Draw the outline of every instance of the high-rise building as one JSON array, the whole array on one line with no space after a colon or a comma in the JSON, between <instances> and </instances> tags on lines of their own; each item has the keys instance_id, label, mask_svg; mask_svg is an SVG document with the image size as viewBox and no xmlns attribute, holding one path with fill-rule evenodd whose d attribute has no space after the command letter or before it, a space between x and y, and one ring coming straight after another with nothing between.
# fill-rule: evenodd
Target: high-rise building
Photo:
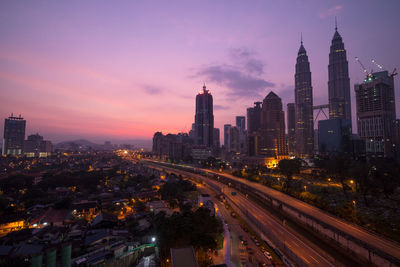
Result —
<instances>
[{"instance_id":1,"label":"high-rise building","mask_svg":"<svg viewBox=\"0 0 400 267\"><path fill-rule=\"evenodd\" d=\"M219 128L214 128L213 133L214 147L218 149L220 148L220 132Z\"/></svg>"},{"instance_id":2,"label":"high-rise building","mask_svg":"<svg viewBox=\"0 0 400 267\"><path fill-rule=\"evenodd\" d=\"M195 145L200 146L209 147L213 147L214 124L213 107L213 99L211 93L207 90L205 84L202 90L196 97L196 103L195 126Z\"/></svg>"},{"instance_id":3,"label":"high-rise building","mask_svg":"<svg viewBox=\"0 0 400 267\"><path fill-rule=\"evenodd\" d=\"M296 123L295 114L295 104L293 103L288 103L287 106L287 122L288 138L287 143L288 141L288 151L290 154L294 154L295 152L296 137L295 130Z\"/></svg>"},{"instance_id":4,"label":"high-rise building","mask_svg":"<svg viewBox=\"0 0 400 267\"><path fill-rule=\"evenodd\" d=\"M4 130L3 142L2 153L4 155L22 155L23 151L25 135L26 121L20 116L15 118L11 113L11 116L5 119Z\"/></svg>"},{"instance_id":5,"label":"high-rise building","mask_svg":"<svg viewBox=\"0 0 400 267\"><path fill-rule=\"evenodd\" d=\"M357 119L357 126L360 139L365 140L366 152L368 156L376 156L393 157L395 148L395 133L396 115L395 104L394 81L393 75L389 75L388 70L369 74L362 84L355 84L354 88L356 95Z\"/></svg>"},{"instance_id":6,"label":"high-rise building","mask_svg":"<svg viewBox=\"0 0 400 267\"><path fill-rule=\"evenodd\" d=\"M287 155L287 148L285 130L285 123L284 112L282 108L282 103L281 99L275 93L271 91L265 98L263 102L262 109L261 119L260 142L260 147L259 154L266 157L277 157L283 155Z\"/></svg>"},{"instance_id":7,"label":"high-rise building","mask_svg":"<svg viewBox=\"0 0 400 267\"><path fill-rule=\"evenodd\" d=\"M244 153L246 152L246 146L247 148L246 139L246 129L245 116L236 116L236 127L238 128L239 134L239 152Z\"/></svg>"},{"instance_id":8,"label":"high-rise building","mask_svg":"<svg viewBox=\"0 0 400 267\"><path fill-rule=\"evenodd\" d=\"M348 119L351 123L351 110L350 87L350 82L346 52L342 38L337 30L337 24L336 26L334 35L331 44L330 49L328 71L328 78L329 76L328 84L329 106L329 119Z\"/></svg>"},{"instance_id":9,"label":"high-rise building","mask_svg":"<svg viewBox=\"0 0 400 267\"><path fill-rule=\"evenodd\" d=\"M313 155L314 146L313 109L313 98L310 65L307 54L302 42L299 50L296 62L295 83L295 113L296 125L295 129L296 137L296 154L301 157L308 157Z\"/></svg>"},{"instance_id":10,"label":"high-rise building","mask_svg":"<svg viewBox=\"0 0 400 267\"><path fill-rule=\"evenodd\" d=\"M156 132L153 137L153 145L152 150L153 154L161 158L173 160L186 160L190 156L192 147L192 141L187 133L171 134L164 135L162 132Z\"/></svg>"},{"instance_id":11,"label":"high-rise building","mask_svg":"<svg viewBox=\"0 0 400 267\"><path fill-rule=\"evenodd\" d=\"M318 132L316 140L318 140L318 150L320 155L329 154L339 154L348 153L352 152L352 146L351 141L352 137L351 126L351 121L347 119L337 118L336 119L322 120L318 121Z\"/></svg>"},{"instance_id":12,"label":"high-rise building","mask_svg":"<svg viewBox=\"0 0 400 267\"><path fill-rule=\"evenodd\" d=\"M226 150L228 150L230 146L230 128L233 126L230 124L225 124L224 127L224 146Z\"/></svg>"},{"instance_id":13,"label":"high-rise building","mask_svg":"<svg viewBox=\"0 0 400 267\"><path fill-rule=\"evenodd\" d=\"M252 134L256 132L260 129L261 121L261 113L262 109L261 106L262 102L254 102L254 107L250 108L247 108L247 132L248 134Z\"/></svg>"},{"instance_id":14,"label":"high-rise building","mask_svg":"<svg viewBox=\"0 0 400 267\"><path fill-rule=\"evenodd\" d=\"M239 131L244 132L245 132L245 126L246 128L245 120L245 116L236 116L236 127L238 127Z\"/></svg>"},{"instance_id":15,"label":"high-rise building","mask_svg":"<svg viewBox=\"0 0 400 267\"><path fill-rule=\"evenodd\" d=\"M229 132L229 146L228 151L231 152L240 152L240 131L238 127L230 127Z\"/></svg>"}]
</instances>

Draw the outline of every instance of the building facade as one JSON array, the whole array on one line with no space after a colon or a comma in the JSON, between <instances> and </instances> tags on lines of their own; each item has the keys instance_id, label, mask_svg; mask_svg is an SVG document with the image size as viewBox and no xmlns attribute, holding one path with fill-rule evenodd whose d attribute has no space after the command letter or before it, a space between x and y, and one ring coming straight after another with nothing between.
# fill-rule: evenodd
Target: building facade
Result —
<instances>
[{"instance_id":1,"label":"building facade","mask_svg":"<svg viewBox=\"0 0 400 267\"><path fill-rule=\"evenodd\" d=\"M5 119L4 128L3 142L2 153L4 155L23 155L24 142L25 138L26 121L20 116L15 118L12 114L11 116Z\"/></svg>"},{"instance_id":2,"label":"building facade","mask_svg":"<svg viewBox=\"0 0 400 267\"><path fill-rule=\"evenodd\" d=\"M261 125L261 122L262 102L254 102L254 107L248 108L247 109L247 132L248 134L252 134L256 132L260 129Z\"/></svg>"},{"instance_id":3,"label":"building facade","mask_svg":"<svg viewBox=\"0 0 400 267\"><path fill-rule=\"evenodd\" d=\"M213 147L214 126L213 105L213 99L211 93L207 90L205 84L202 90L196 97L196 102L195 125L195 145L200 146L209 147L207 148Z\"/></svg>"},{"instance_id":4,"label":"building facade","mask_svg":"<svg viewBox=\"0 0 400 267\"><path fill-rule=\"evenodd\" d=\"M174 134L169 134L165 135L160 132L156 132L153 137L153 142L152 151L154 155L160 158L180 161L181 160L187 160L189 156L191 156L192 145L192 141L188 134L184 133Z\"/></svg>"},{"instance_id":5,"label":"building facade","mask_svg":"<svg viewBox=\"0 0 400 267\"><path fill-rule=\"evenodd\" d=\"M282 108L282 103L281 99L275 93L271 91L265 98L263 101L261 119L261 124L260 137L259 146L260 144L259 154L264 157L277 157L281 155L287 155L287 149L285 129L285 123L284 112Z\"/></svg>"},{"instance_id":6,"label":"building facade","mask_svg":"<svg viewBox=\"0 0 400 267\"><path fill-rule=\"evenodd\" d=\"M312 83L311 78L310 65L307 54L302 41L298 54L296 62L295 70L295 117L296 123L295 127L296 141L296 155L303 157L309 157L313 155L314 145L314 140L313 102Z\"/></svg>"},{"instance_id":7,"label":"building facade","mask_svg":"<svg viewBox=\"0 0 400 267\"><path fill-rule=\"evenodd\" d=\"M32 134L34 135L29 135L25 141L24 142L24 155L28 156L29 157L46 157L50 155L51 155L52 149L52 145L51 141L44 140L42 135L37 134Z\"/></svg>"},{"instance_id":8,"label":"building facade","mask_svg":"<svg viewBox=\"0 0 400 267\"><path fill-rule=\"evenodd\" d=\"M346 119L351 121L351 110L350 87L350 81L348 68L348 64L346 52L342 38L335 27L335 32L331 44L330 49L328 71L328 78L329 76L328 84L329 106L329 119Z\"/></svg>"},{"instance_id":9,"label":"building facade","mask_svg":"<svg viewBox=\"0 0 400 267\"><path fill-rule=\"evenodd\" d=\"M337 119L321 120L318 123L318 150L321 155L350 153L352 151L352 145L351 141L352 137L351 126L351 121L346 119L336 118Z\"/></svg>"},{"instance_id":10,"label":"building facade","mask_svg":"<svg viewBox=\"0 0 400 267\"><path fill-rule=\"evenodd\" d=\"M287 106L287 128L288 136L287 140L288 144L288 150L289 154L295 154L296 146L295 147L296 142L295 125L296 127L295 108L295 104L293 103L288 103Z\"/></svg>"},{"instance_id":11,"label":"building facade","mask_svg":"<svg viewBox=\"0 0 400 267\"><path fill-rule=\"evenodd\" d=\"M393 157L395 153L396 139L395 129L396 123L395 95L394 90L394 80L393 75L389 75L387 71L383 71L369 74L362 84L355 84L354 88L356 95L357 119L357 125L359 138L365 141L366 151L367 156L384 157Z\"/></svg>"}]
</instances>

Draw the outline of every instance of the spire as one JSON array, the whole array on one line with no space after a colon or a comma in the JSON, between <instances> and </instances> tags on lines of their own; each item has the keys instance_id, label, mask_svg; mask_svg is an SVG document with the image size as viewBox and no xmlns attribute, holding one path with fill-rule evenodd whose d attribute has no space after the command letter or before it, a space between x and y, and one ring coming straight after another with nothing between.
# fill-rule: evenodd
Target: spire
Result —
<instances>
[{"instance_id":1,"label":"spire","mask_svg":"<svg viewBox=\"0 0 400 267\"><path fill-rule=\"evenodd\" d=\"M303 45L303 41L302 34L301 32L301 43L298 53L298 55L302 54L306 54L306 51Z\"/></svg>"},{"instance_id":2,"label":"spire","mask_svg":"<svg viewBox=\"0 0 400 267\"><path fill-rule=\"evenodd\" d=\"M335 15L335 31L337 31L337 17Z\"/></svg>"},{"instance_id":3,"label":"spire","mask_svg":"<svg viewBox=\"0 0 400 267\"><path fill-rule=\"evenodd\" d=\"M203 91L207 90L206 89L206 86L204 81L203 83Z\"/></svg>"}]
</instances>

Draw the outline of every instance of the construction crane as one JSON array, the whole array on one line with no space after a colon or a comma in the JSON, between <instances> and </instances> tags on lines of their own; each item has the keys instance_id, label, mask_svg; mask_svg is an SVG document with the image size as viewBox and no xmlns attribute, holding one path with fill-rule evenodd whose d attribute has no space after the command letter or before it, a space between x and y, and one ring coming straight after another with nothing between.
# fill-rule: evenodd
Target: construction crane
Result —
<instances>
[{"instance_id":1,"label":"construction crane","mask_svg":"<svg viewBox=\"0 0 400 267\"><path fill-rule=\"evenodd\" d=\"M375 64L380 70L383 70L383 66L379 64L373 59L370 61Z\"/></svg>"},{"instance_id":2,"label":"construction crane","mask_svg":"<svg viewBox=\"0 0 400 267\"><path fill-rule=\"evenodd\" d=\"M365 79L371 79L373 75L372 74L373 70L370 71L372 72L368 72L364 65L362 64L358 57L355 57L356 60L360 65L363 71L366 75L368 77Z\"/></svg>"}]
</instances>

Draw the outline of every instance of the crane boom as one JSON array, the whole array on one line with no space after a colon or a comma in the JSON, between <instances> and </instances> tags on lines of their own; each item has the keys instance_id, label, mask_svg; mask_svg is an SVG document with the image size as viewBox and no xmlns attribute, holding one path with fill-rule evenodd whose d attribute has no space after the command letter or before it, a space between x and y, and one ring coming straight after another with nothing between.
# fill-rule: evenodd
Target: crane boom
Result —
<instances>
[{"instance_id":1,"label":"crane boom","mask_svg":"<svg viewBox=\"0 0 400 267\"><path fill-rule=\"evenodd\" d=\"M383 70L383 66L379 64L373 59L370 61L375 64L380 70Z\"/></svg>"},{"instance_id":2,"label":"crane boom","mask_svg":"<svg viewBox=\"0 0 400 267\"><path fill-rule=\"evenodd\" d=\"M368 71L367 70L361 62L358 57L355 57L356 60L360 65L364 73L366 73L368 76Z\"/></svg>"}]
</instances>

